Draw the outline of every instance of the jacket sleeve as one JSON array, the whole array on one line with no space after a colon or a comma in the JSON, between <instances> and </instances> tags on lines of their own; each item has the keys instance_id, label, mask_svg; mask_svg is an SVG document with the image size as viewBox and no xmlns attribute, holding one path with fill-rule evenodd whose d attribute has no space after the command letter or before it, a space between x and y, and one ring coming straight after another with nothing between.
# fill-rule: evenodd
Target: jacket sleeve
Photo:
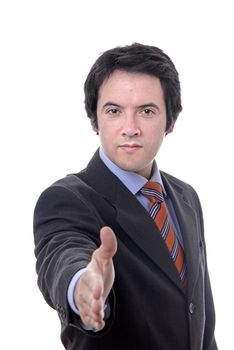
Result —
<instances>
[{"instance_id":1,"label":"jacket sleeve","mask_svg":"<svg viewBox=\"0 0 234 350\"><path fill-rule=\"evenodd\" d=\"M57 311L63 326L71 324L83 331L79 316L74 313L69 306L67 300L67 291L71 280L75 273L81 269L87 266L91 258L92 253L99 245L99 235L100 229L103 225L102 219L91 209L92 206L88 203L86 198L69 188L57 185L53 185L42 193L36 205L34 213L34 232L36 264L36 269L38 276L38 285L45 299L49 305Z\"/></svg>"},{"instance_id":2,"label":"jacket sleeve","mask_svg":"<svg viewBox=\"0 0 234 350\"><path fill-rule=\"evenodd\" d=\"M198 197L196 193L197 205L200 219L201 227L201 231L203 236L202 238L204 247L205 257L205 279L204 283L205 293L205 326L203 342L203 350L218 350L218 348L216 342L214 333L215 325L215 311L212 293L207 263L206 245L205 241L204 232L204 228L203 215L201 205Z\"/></svg>"},{"instance_id":3,"label":"jacket sleeve","mask_svg":"<svg viewBox=\"0 0 234 350\"><path fill-rule=\"evenodd\" d=\"M206 318L205 328L204 337L203 350L218 350L214 334L215 322L215 316L213 298L212 296L210 282L208 272L206 268L206 278L205 282L206 294L205 306Z\"/></svg>"}]
</instances>

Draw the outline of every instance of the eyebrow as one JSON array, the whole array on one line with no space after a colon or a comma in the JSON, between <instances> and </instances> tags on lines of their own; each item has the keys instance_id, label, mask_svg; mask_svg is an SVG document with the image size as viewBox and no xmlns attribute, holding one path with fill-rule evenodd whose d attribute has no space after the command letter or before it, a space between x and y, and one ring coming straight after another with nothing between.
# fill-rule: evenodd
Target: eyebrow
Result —
<instances>
[{"instance_id":1,"label":"eyebrow","mask_svg":"<svg viewBox=\"0 0 234 350\"><path fill-rule=\"evenodd\" d=\"M141 105L137 106L137 108L153 107L159 110L160 109L158 105L152 102L148 102L150 103L145 103ZM105 103L103 107L104 108L108 106L120 107L122 106L114 102L110 101L109 101Z\"/></svg>"},{"instance_id":2,"label":"eyebrow","mask_svg":"<svg viewBox=\"0 0 234 350\"><path fill-rule=\"evenodd\" d=\"M157 109L158 111L160 109L158 105L152 102L151 102L138 106L138 108L152 107Z\"/></svg>"},{"instance_id":3,"label":"eyebrow","mask_svg":"<svg viewBox=\"0 0 234 350\"><path fill-rule=\"evenodd\" d=\"M108 106L110 106L121 107L121 106L113 102L109 101L105 103L103 107L104 108Z\"/></svg>"}]
</instances>

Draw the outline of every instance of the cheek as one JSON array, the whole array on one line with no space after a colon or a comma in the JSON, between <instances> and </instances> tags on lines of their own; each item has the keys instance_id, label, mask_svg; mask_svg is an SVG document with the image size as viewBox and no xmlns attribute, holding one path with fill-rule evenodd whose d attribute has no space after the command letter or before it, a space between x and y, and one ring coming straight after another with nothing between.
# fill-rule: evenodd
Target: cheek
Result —
<instances>
[{"instance_id":1,"label":"cheek","mask_svg":"<svg viewBox=\"0 0 234 350\"><path fill-rule=\"evenodd\" d=\"M157 127L152 127L147 130L147 138L152 144L156 144L161 142L164 137L165 133L165 130L164 125L160 125Z\"/></svg>"},{"instance_id":2,"label":"cheek","mask_svg":"<svg viewBox=\"0 0 234 350\"><path fill-rule=\"evenodd\" d=\"M105 128L105 127L103 128L99 128L99 139L102 146L107 152L107 150L111 151L115 144L116 138L114 134L114 130L109 128Z\"/></svg>"},{"instance_id":3,"label":"cheek","mask_svg":"<svg viewBox=\"0 0 234 350\"><path fill-rule=\"evenodd\" d=\"M99 128L99 134L102 138L104 140L111 142L117 137L118 137L118 130L117 126L112 123L100 123Z\"/></svg>"},{"instance_id":4,"label":"cheek","mask_svg":"<svg viewBox=\"0 0 234 350\"><path fill-rule=\"evenodd\" d=\"M157 151L160 147L162 143L164 138L165 132L164 128L157 129L153 129L153 127L148 133L147 137L146 138L146 142L149 153L151 149L151 152L157 152Z\"/></svg>"}]
</instances>

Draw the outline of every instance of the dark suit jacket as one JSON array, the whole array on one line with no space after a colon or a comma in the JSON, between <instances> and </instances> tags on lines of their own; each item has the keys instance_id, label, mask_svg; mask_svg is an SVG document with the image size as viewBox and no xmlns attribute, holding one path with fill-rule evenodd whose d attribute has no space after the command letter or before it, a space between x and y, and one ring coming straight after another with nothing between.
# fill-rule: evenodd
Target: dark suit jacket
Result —
<instances>
[{"instance_id":1,"label":"dark suit jacket","mask_svg":"<svg viewBox=\"0 0 234 350\"><path fill-rule=\"evenodd\" d=\"M122 183L102 162L97 152L85 170L75 175L70 175L54 184L42 193L36 206L34 219L35 249L37 260L38 284L47 302L56 309L60 318L62 331L61 338L66 349L107 350L151 349L156 350L213 350L217 349L214 337L214 325L215 321L214 308L207 267L202 212L196 192L187 184L167 174L161 172L164 185L173 203L183 236L188 270L188 287L186 292L182 287L174 265L170 258L166 247L153 221L144 208ZM73 274L88 264L93 250L100 245L99 234L100 228L105 225L110 226L117 235L118 249L114 259L116 278L109 299L111 313L103 330L96 333L83 329L78 316L72 312L67 302L67 289Z\"/></svg>"}]
</instances>

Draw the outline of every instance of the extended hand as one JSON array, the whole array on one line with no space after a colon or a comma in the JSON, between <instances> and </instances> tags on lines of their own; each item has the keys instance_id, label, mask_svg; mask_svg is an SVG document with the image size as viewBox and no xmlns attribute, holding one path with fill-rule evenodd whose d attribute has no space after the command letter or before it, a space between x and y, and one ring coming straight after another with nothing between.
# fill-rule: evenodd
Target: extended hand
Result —
<instances>
[{"instance_id":1,"label":"extended hand","mask_svg":"<svg viewBox=\"0 0 234 350\"><path fill-rule=\"evenodd\" d=\"M113 261L112 259L117 249L117 243L115 235L112 229L106 226L100 230L100 234L101 244L99 248L94 251L91 261L87 266L87 269L82 276L77 284L74 297L76 305L79 309L82 322L88 327L98 330L104 329L105 324L104 319L104 305L113 284L115 275L114 270Z\"/></svg>"}]
</instances>

